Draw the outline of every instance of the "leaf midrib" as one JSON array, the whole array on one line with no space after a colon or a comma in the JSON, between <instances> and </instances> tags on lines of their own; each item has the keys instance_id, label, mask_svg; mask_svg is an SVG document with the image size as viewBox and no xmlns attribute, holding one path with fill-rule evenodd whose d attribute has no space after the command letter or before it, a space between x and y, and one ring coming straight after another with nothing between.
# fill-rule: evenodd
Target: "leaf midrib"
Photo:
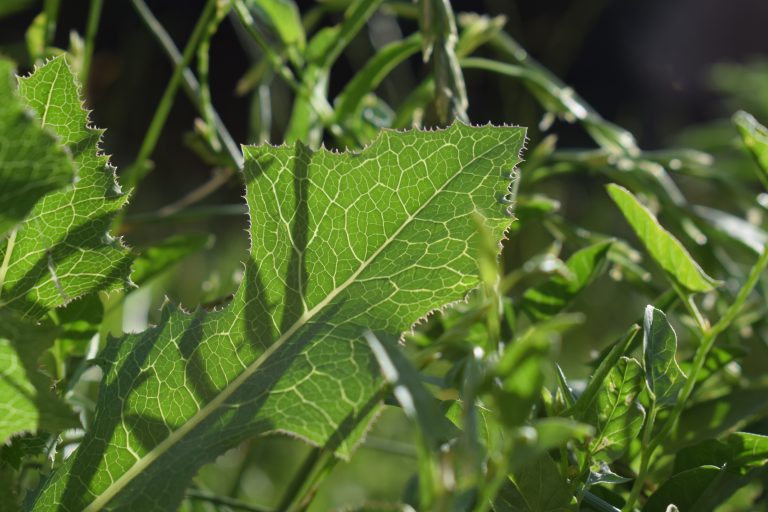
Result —
<instances>
[{"instance_id":1,"label":"leaf midrib","mask_svg":"<svg viewBox=\"0 0 768 512\"><path fill-rule=\"evenodd\" d=\"M136 477L192 430L201 423L231 396L280 348L301 328L320 311L324 308L355 280L396 238L421 212L461 174L475 162L497 148L497 144L475 156L444 182L414 213L409 215L397 230L365 261L359 267L347 280L328 293L326 297L310 310L303 313L285 333L280 336L257 360L250 364L229 384L193 416L141 458L83 509L84 512L96 512L102 508Z\"/></svg>"}]
</instances>

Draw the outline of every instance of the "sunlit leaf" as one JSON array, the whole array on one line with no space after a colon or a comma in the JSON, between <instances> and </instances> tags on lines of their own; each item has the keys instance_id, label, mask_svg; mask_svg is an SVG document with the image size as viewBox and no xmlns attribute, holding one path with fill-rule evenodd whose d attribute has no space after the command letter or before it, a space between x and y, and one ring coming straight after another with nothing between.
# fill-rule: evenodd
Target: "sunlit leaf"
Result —
<instances>
[{"instance_id":1,"label":"sunlit leaf","mask_svg":"<svg viewBox=\"0 0 768 512\"><path fill-rule=\"evenodd\" d=\"M251 251L242 283L231 303L222 310L189 314L169 305L156 328L110 343L101 356L105 369L94 423L80 447L48 481L36 499L34 509L64 508L94 510L104 506L148 510L169 510L178 505L187 484L200 466L248 437L269 432L287 432L348 457L377 410L381 381L377 362L362 335L368 330L396 338L431 310L461 298L479 282L475 257L479 251L474 212L484 216L486 229L499 241L511 220L499 198L508 192L512 167L518 162L525 131L519 128L469 127L458 123L445 131L384 132L371 146L359 153L314 152L303 145L245 147L245 177L251 221Z\"/></svg>"},{"instance_id":2,"label":"sunlit leaf","mask_svg":"<svg viewBox=\"0 0 768 512\"><path fill-rule=\"evenodd\" d=\"M646 385L651 396L658 407L666 407L676 404L679 393L686 380L686 376L679 367L675 358L677 347L677 335L663 312L648 304L645 311L643 327L644 331L643 342L643 356Z\"/></svg>"},{"instance_id":3,"label":"sunlit leaf","mask_svg":"<svg viewBox=\"0 0 768 512\"><path fill-rule=\"evenodd\" d=\"M625 188L615 184L611 184L607 187L609 193L628 221L637 235L653 258L668 274L672 278L689 290L697 292L705 292L711 290L720 283L706 274L677 239L661 226L653 214L637 200L635 196Z\"/></svg>"}]
</instances>

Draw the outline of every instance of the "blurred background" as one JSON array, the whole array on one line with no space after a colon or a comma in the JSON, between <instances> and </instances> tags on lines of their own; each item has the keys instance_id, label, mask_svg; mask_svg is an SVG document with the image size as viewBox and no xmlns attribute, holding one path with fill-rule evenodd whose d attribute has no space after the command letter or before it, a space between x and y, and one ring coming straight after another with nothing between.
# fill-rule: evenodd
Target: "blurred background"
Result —
<instances>
[{"instance_id":1,"label":"blurred background","mask_svg":"<svg viewBox=\"0 0 768 512\"><path fill-rule=\"evenodd\" d=\"M724 161L733 156L723 142L736 137L727 120L736 109L747 109L764 123L768 120L768 40L765 36L768 3L763 0L652 0L648 1L588 0L453 0L455 12L472 11L506 18L505 29L537 60L575 90L605 118L633 132L643 150L687 146L717 154ZM136 190L120 231L129 245L138 251L172 235L198 233L207 238L205 247L130 297L124 311L113 319L114 330L141 330L156 319L165 296L188 307L218 304L237 287L248 245L246 217L239 213L209 217L182 216L166 223L150 215L211 179L211 167L187 145L198 112L182 93L178 95L152 158L155 168ZM102 146L120 171L132 163L172 71L168 59L128 1L105 1L85 95L94 125L107 129ZM387 410L366 444L350 465L338 465L332 478L324 484L312 510L323 510L355 502L383 503L400 498L392 491L406 487L415 463L410 427L396 410ZM285 437L246 444L203 470L195 483L201 488L271 506L281 497L285 485L308 451L301 443ZM233 24L225 20L211 43L210 84L213 104L237 143L257 142L258 135L252 130L253 94L238 94L237 84L253 65L255 56ZM465 70L470 120L478 124L489 122L529 126L530 148L540 142L543 111L519 81L478 70ZM646 300L606 277L595 284L608 300L595 304L576 303L574 309L606 318L602 323L589 322L564 344L561 358L567 375L585 376L588 355L607 343L638 315ZM546 193L560 201L563 214L577 223L602 232L628 231L601 188L577 174L546 185ZM330 98L334 96L381 45L419 30L416 23L383 13L373 17L331 71ZM22 73L31 69L24 36L40 9L40 1L0 0L0 53L16 61ZM204 5L203 0L171 1L154 0L146 2L179 47L183 47ZM396 69L377 91L390 105L396 105L428 73L419 54ZM68 49L72 31L84 34L89 5L88 0L66 0L62 5L53 45ZM508 269L545 248L552 240L535 224L523 227L530 232L512 239L504 252ZM270 87L274 125L269 142L279 144L292 97L290 89L274 79ZM579 125L557 121L547 132L557 134L559 148L594 148L594 143ZM200 204L205 205L241 205L243 185L235 176ZM699 204L718 205L718 190L684 182L682 186ZM321 25L339 21L344 0L329 0ZM315 2L298 1L302 13L318 6Z\"/></svg>"}]
</instances>

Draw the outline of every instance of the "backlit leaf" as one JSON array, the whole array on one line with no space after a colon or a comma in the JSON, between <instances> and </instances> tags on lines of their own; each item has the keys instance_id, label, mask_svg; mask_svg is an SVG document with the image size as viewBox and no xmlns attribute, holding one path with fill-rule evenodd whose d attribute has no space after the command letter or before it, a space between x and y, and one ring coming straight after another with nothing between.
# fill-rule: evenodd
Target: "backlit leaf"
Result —
<instances>
[{"instance_id":1,"label":"backlit leaf","mask_svg":"<svg viewBox=\"0 0 768 512\"><path fill-rule=\"evenodd\" d=\"M637 200L635 196L625 188L615 184L609 184L607 188L610 195L622 212L624 216L655 261L674 279L690 291L699 292L705 292L711 290L720 283L706 274L677 239L661 226L653 214Z\"/></svg>"},{"instance_id":2,"label":"backlit leaf","mask_svg":"<svg viewBox=\"0 0 768 512\"><path fill-rule=\"evenodd\" d=\"M667 407L675 404L680 391L686 380L686 376L679 367L675 358L677 346L677 337L675 331L669 323L664 313L648 304L645 311L643 326L644 331L643 344L643 353L646 383L651 397L655 399L656 406Z\"/></svg>"},{"instance_id":3,"label":"backlit leaf","mask_svg":"<svg viewBox=\"0 0 768 512\"><path fill-rule=\"evenodd\" d=\"M252 247L243 282L229 306L219 311L186 313L167 306L158 327L110 343L102 354L105 370L93 425L77 452L52 475L34 501L34 510L97 510L104 507L143 510L170 510L177 506L190 479L201 465L252 435L284 431L348 457L378 407L378 394L382 384L378 365L362 334L368 330L396 338L431 310L461 298L478 283L475 256L480 251L474 212L484 216L486 229L499 241L511 220L500 198L508 192L511 169L518 161L525 134L522 128L470 127L458 124L445 131L384 132L370 147L359 153L314 152L303 145L244 147L246 196L250 211Z\"/></svg>"}]
</instances>

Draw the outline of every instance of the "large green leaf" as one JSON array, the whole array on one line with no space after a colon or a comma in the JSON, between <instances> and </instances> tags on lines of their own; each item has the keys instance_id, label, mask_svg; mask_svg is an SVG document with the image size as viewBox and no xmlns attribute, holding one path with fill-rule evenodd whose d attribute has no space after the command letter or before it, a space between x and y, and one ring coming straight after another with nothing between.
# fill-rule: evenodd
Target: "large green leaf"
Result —
<instances>
[{"instance_id":1,"label":"large green leaf","mask_svg":"<svg viewBox=\"0 0 768 512\"><path fill-rule=\"evenodd\" d=\"M626 451L631 441L640 433L645 417L645 411L636 399L642 389L643 369L634 358L621 357L608 374L591 402L584 406L584 420L595 427L596 434L589 445L589 449L598 459L610 462L620 457Z\"/></svg>"},{"instance_id":2,"label":"large green leaf","mask_svg":"<svg viewBox=\"0 0 768 512\"><path fill-rule=\"evenodd\" d=\"M59 326L53 329L50 319L39 321L43 314L89 292L112 289L127 281L129 256L119 242L109 236L107 231L113 214L125 201L116 189L113 170L108 166L107 157L99 154L98 145L101 132L90 127L72 72L63 57L52 60L28 77L19 80L18 91L14 91L4 75L0 81L0 231L11 229L0 245L0 401L0 442L19 432L45 430L52 432L79 425L73 413L52 390L52 378L41 371L41 355L58 339L61 343L75 335L93 335L93 320L83 308L92 309L93 301L80 301L57 314ZM10 74L10 65L0 60L0 75ZM101 305L96 298L97 313Z\"/></svg>"},{"instance_id":3,"label":"large green leaf","mask_svg":"<svg viewBox=\"0 0 768 512\"><path fill-rule=\"evenodd\" d=\"M644 330L643 345L643 353L646 383L648 390L656 405L660 407L668 407L676 403L680 391L686 380L686 376L679 367L675 358L677 346L677 337L675 331L669 323L664 313L648 304L645 311L643 326Z\"/></svg>"},{"instance_id":4,"label":"large green leaf","mask_svg":"<svg viewBox=\"0 0 768 512\"><path fill-rule=\"evenodd\" d=\"M19 94L37 115L41 124L55 133L76 171L77 181L73 186L53 191L39 199L26 217L0 247L0 259L3 263L0 280L1 306L28 317L38 318L47 310L64 304L88 292L117 289L126 285L131 256L118 240L108 234L113 216L126 202L115 181L114 170L109 164L107 156L100 153L99 144L102 132L90 126L87 112L83 109L74 76L63 56L52 60L29 76L19 80Z\"/></svg>"},{"instance_id":5,"label":"large green leaf","mask_svg":"<svg viewBox=\"0 0 768 512\"><path fill-rule=\"evenodd\" d=\"M0 238L24 218L39 199L47 193L73 183L75 176L75 169L65 149L58 145L52 132L44 128L45 123L35 118L23 99L17 94L13 85L13 67L10 62L0 59ZM0 269L0 284L4 280Z\"/></svg>"},{"instance_id":6,"label":"large green leaf","mask_svg":"<svg viewBox=\"0 0 768 512\"><path fill-rule=\"evenodd\" d=\"M584 248L573 254L566 262L566 266L571 275L567 277L556 275L539 285L526 291L521 300L521 308L536 321L548 318L564 309L582 289L586 287L600 272L611 245L611 240L600 242Z\"/></svg>"},{"instance_id":7,"label":"large green leaf","mask_svg":"<svg viewBox=\"0 0 768 512\"><path fill-rule=\"evenodd\" d=\"M732 472L743 472L754 467L764 467L768 462L768 436L745 432L735 432L726 436L723 440L709 439L681 450L676 454L673 473L677 473L703 465L715 465Z\"/></svg>"},{"instance_id":8,"label":"large green leaf","mask_svg":"<svg viewBox=\"0 0 768 512\"><path fill-rule=\"evenodd\" d=\"M719 282L706 274L683 246L674 236L661 226L655 217L646 207L642 205L634 195L625 188L615 184L608 184L608 191L613 200L617 204L637 235L653 258L667 273L670 277L689 290L696 292L704 292L712 290Z\"/></svg>"},{"instance_id":9,"label":"large green leaf","mask_svg":"<svg viewBox=\"0 0 768 512\"><path fill-rule=\"evenodd\" d=\"M96 510L106 507L140 510L170 510L180 502L186 484L199 467L249 436L272 432L286 432L348 456L378 407L377 393L381 386L376 360L362 336L366 329L396 337L431 310L461 298L478 283L474 256L480 252L474 212L484 215L486 227L495 239L500 239L511 220L500 198L508 192L511 169L518 162L525 135L524 128L469 127L458 123L445 131L384 132L370 147L359 153L314 152L300 144L290 147L245 147L245 176L250 217L252 246L243 282L227 309L187 314L173 307L166 308L159 326L109 344L102 356L105 372L93 427L77 451L45 484L33 503L36 510Z\"/></svg>"}]
</instances>

